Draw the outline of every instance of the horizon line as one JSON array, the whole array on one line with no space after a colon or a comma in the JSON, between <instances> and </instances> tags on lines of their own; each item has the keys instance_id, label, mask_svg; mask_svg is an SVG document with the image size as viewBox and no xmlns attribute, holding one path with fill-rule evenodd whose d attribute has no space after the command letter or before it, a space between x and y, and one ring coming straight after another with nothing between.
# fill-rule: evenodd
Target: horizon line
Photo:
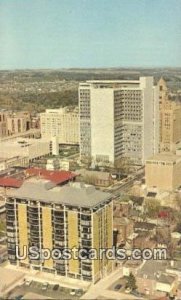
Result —
<instances>
[{"instance_id":1,"label":"horizon line","mask_svg":"<svg viewBox=\"0 0 181 300\"><path fill-rule=\"evenodd\" d=\"M132 70L143 69L181 69L181 66L125 66L109 67L103 66L105 67L51 67L45 67L41 68L41 67L30 68L24 67L26 68L5 68L1 69L0 67L0 72L5 71L26 71L50 70L88 70L94 70L94 69L98 70L103 69L101 70L112 69L134 69Z\"/></svg>"}]
</instances>

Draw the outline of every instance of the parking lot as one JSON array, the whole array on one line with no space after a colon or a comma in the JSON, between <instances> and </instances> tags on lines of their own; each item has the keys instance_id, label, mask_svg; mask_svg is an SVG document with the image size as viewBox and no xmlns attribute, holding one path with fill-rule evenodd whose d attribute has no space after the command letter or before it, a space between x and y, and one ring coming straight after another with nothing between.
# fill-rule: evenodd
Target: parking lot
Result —
<instances>
[{"instance_id":1,"label":"parking lot","mask_svg":"<svg viewBox=\"0 0 181 300\"><path fill-rule=\"evenodd\" d=\"M16 299L18 300L26 294L30 292L33 293L39 294L45 297L47 297L55 299L69 299L76 300L80 298L83 294L84 292L81 290L72 290L68 288L62 287L60 285L56 284L52 285L44 283L33 281L28 285L24 284L20 286L18 286L7 295L7 299Z\"/></svg>"},{"instance_id":2,"label":"parking lot","mask_svg":"<svg viewBox=\"0 0 181 300\"><path fill-rule=\"evenodd\" d=\"M126 282L127 282L125 277L123 277L119 279L112 284L109 288L109 290L116 292L117 292L124 295L128 298L131 299L129 298L133 299L135 297L140 297L137 299L144 299L142 298L146 299L147 298L146 295L140 293L136 290L132 291L128 288L126 288Z\"/></svg>"},{"instance_id":3,"label":"parking lot","mask_svg":"<svg viewBox=\"0 0 181 300\"><path fill-rule=\"evenodd\" d=\"M126 283L126 279L125 278L121 278L119 279L110 286L109 289L110 290L121 292L124 292L125 290Z\"/></svg>"}]
</instances>

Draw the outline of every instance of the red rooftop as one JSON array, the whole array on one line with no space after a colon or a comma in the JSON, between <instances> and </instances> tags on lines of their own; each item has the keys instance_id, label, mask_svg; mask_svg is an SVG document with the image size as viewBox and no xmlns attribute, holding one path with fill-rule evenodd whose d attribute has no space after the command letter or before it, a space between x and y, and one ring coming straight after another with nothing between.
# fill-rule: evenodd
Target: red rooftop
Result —
<instances>
[{"instance_id":1,"label":"red rooftop","mask_svg":"<svg viewBox=\"0 0 181 300\"><path fill-rule=\"evenodd\" d=\"M53 182L57 185L59 185L66 184L67 182L75 180L75 179L77 175L69 171L63 171L65 170L57 171L50 171L45 169L39 168L30 168L25 171L26 175L31 176L38 176L44 179L45 179L49 180Z\"/></svg>"},{"instance_id":2,"label":"red rooftop","mask_svg":"<svg viewBox=\"0 0 181 300\"><path fill-rule=\"evenodd\" d=\"M20 180L12 177L4 177L0 178L0 186L5 187L19 188L22 185L23 181L24 180Z\"/></svg>"}]
</instances>

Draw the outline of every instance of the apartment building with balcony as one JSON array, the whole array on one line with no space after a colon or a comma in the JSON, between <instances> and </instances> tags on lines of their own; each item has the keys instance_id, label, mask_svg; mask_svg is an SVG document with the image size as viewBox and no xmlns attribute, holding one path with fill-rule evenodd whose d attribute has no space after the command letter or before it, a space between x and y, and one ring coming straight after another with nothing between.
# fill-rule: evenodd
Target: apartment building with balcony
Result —
<instances>
[{"instance_id":1,"label":"apartment building with balcony","mask_svg":"<svg viewBox=\"0 0 181 300\"><path fill-rule=\"evenodd\" d=\"M160 125L160 132L159 134L160 138L160 142L159 146L160 152L175 152L176 150L176 146L180 141L181 143L181 106L180 102L172 101L169 97L169 91L166 83L164 79L162 78L161 78L158 83L159 93L159 103Z\"/></svg>"},{"instance_id":2,"label":"apartment building with balcony","mask_svg":"<svg viewBox=\"0 0 181 300\"><path fill-rule=\"evenodd\" d=\"M47 138L49 139L53 137L57 137L59 144L78 144L79 142L79 116L78 109L77 107L71 108L73 107L63 107L65 108L53 109L48 109L44 112L40 114L40 119L41 135L43 138Z\"/></svg>"},{"instance_id":3,"label":"apartment building with balcony","mask_svg":"<svg viewBox=\"0 0 181 300\"><path fill-rule=\"evenodd\" d=\"M80 159L88 158L96 164L100 162L113 164L118 160L123 157L129 158L133 164L142 165L148 157L158 152L159 138L159 124L158 87L153 85L153 77L140 77L140 80L124 81L118 80L88 81L79 85L79 101L80 123Z\"/></svg>"},{"instance_id":4,"label":"apartment building with balcony","mask_svg":"<svg viewBox=\"0 0 181 300\"><path fill-rule=\"evenodd\" d=\"M6 202L7 234L8 256L10 263L15 265L37 270L48 272L58 275L89 281L94 283L112 271L112 262L104 256L103 259L92 260L88 258L82 259L64 259L54 260L51 258L48 260L31 260L29 256L23 260L17 258L15 250L17 244L20 254L22 254L24 245L28 247L35 246L41 251L42 248L47 248L51 250L55 248L62 250L66 248L96 249L98 252L100 248L111 248L113 240L113 215L112 198L111 194L99 191L92 186L85 185L81 183L74 183L61 187L57 187L51 182L47 180L31 178L22 185L19 189L8 192Z\"/></svg>"}]
</instances>

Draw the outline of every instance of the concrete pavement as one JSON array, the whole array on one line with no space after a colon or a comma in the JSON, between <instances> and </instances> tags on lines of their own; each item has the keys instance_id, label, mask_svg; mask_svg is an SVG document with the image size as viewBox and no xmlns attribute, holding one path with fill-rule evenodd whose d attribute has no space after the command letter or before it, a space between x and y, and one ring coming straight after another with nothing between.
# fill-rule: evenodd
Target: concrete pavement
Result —
<instances>
[{"instance_id":1,"label":"concrete pavement","mask_svg":"<svg viewBox=\"0 0 181 300\"><path fill-rule=\"evenodd\" d=\"M99 299L99 297L101 298L114 299L125 299L125 294L108 290L109 288L112 284L123 276L122 269L123 268L120 268L114 271L108 276L99 281L94 285L93 285L89 288L88 292L83 295L81 299ZM135 299L134 296L133 298L129 298L131 299ZM124 298L123 297L122 295L124 295ZM128 298L127 295L126 298ZM120 298L121 297L123 298Z\"/></svg>"}]
</instances>

